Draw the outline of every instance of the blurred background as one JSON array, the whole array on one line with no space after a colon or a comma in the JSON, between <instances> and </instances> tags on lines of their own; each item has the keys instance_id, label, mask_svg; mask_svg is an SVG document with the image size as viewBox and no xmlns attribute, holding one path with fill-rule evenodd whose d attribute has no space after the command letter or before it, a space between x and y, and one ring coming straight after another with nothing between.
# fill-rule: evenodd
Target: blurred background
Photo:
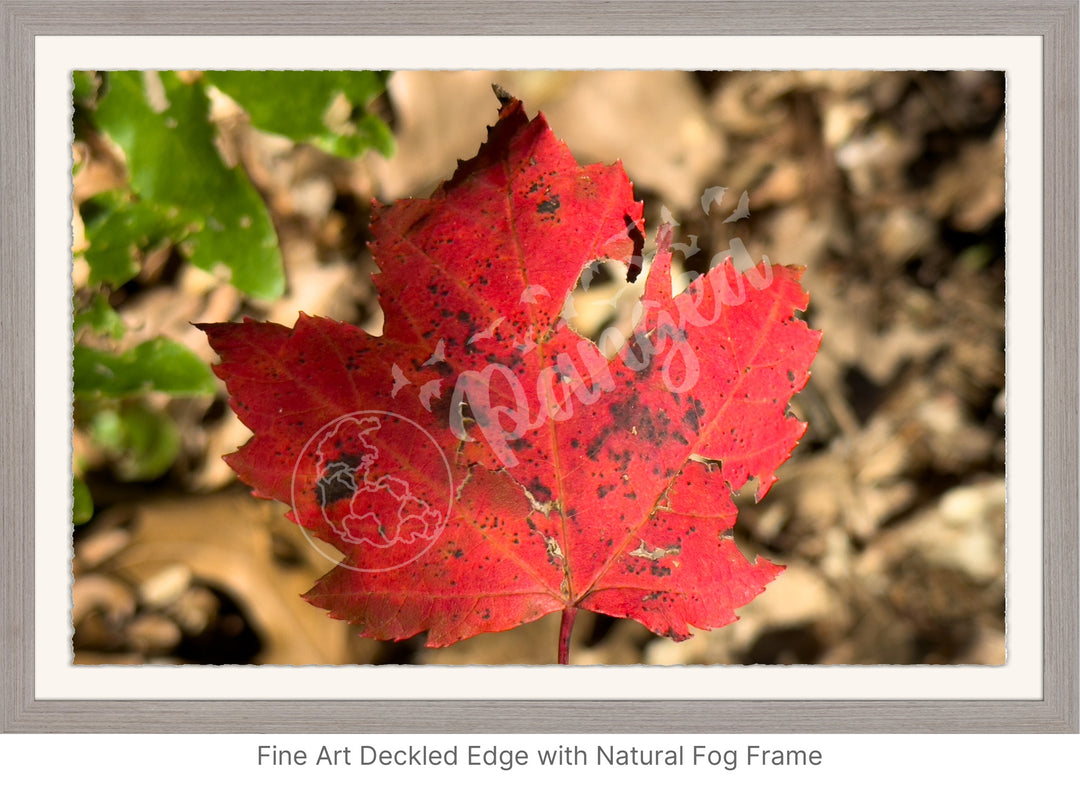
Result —
<instances>
[{"instance_id":1,"label":"blurred background","mask_svg":"<svg viewBox=\"0 0 1080 788\"><path fill-rule=\"evenodd\" d=\"M207 372L215 356L192 323L238 320L243 314L292 326L299 311L348 321L378 333L382 316L368 275L375 269L366 245L371 201L425 196L477 150L499 110L492 82L522 98L530 115L541 110L581 163L622 161L646 210L647 256L658 223L675 221L676 265L698 273L728 249L806 267L807 323L825 334L809 383L792 407L810 428L763 502L741 494L736 537L746 555L761 555L788 568L728 627L673 644L634 622L581 613L572 652L576 664L1003 664L1005 659L1004 235L1005 83L999 72L821 72L399 72L330 83L326 74L265 90L229 75L78 72L74 81L75 504L73 614L75 663L337 664L342 663L553 663L559 616L443 649L425 649L422 636L395 644L366 640L299 598L331 565L305 541L280 504L254 499L221 459L250 436L227 406L223 386ZM636 293L613 269L578 294L579 330L593 333L621 316L601 305L622 289L624 310ZM209 187L186 174L202 161L221 170ZM177 145L173 133L193 125L200 141ZM214 261L232 252L256 263L226 267ZM750 216L728 222L745 191ZM306 129L300 121L307 100L318 121ZM210 203L231 194L229 210Z\"/></svg>"}]
</instances>

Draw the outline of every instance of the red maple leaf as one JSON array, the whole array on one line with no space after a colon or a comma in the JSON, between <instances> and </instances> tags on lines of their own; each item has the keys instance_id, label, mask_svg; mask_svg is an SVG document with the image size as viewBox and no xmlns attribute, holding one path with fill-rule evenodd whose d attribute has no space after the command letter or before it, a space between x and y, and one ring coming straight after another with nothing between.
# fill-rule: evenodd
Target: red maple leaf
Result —
<instances>
[{"instance_id":1,"label":"red maple leaf","mask_svg":"<svg viewBox=\"0 0 1080 788\"><path fill-rule=\"evenodd\" d=\"M657 634L684 640L692 627L707 629L727 625L782 569L762 559L749 563L729 535L737 516L731 493L754 477L759 500L806 428L786 411L789 398L804 385L821 336L793 316L808 303L799 281L801 269L765 264L741 274L729 260L672 296L669 228L661 228L634 335L609 362L598 345L574 332L563 318L566 301L589 262L608 257L641 268L642 209L620 164L580 167L539 116L529 121L519 101L504 97L500 117L480 151L429 198L374 207L372 249L381 272L374 276L386 320L382 337L331 320L301 315L294 328L251 321L202 326L222 360L215 372L226 382L233 408L255 436L226 460L257 495L290 503L292 518L345 556L305 597L375 639L402 639L427 630L429 646L443 646L479 633L505 630L559 610L564 614L559 659L565 661L570 628L578 608L637 620Z\"/></svg>"}]
</instances>

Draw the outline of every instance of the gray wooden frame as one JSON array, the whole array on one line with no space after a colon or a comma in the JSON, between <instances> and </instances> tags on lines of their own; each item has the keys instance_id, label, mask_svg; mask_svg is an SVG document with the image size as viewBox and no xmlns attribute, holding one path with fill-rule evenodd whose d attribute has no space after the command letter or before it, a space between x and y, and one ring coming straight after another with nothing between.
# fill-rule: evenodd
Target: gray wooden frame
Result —
<instances>
[{"instance_id":1,"label":"gray wooden frame","mask_svg":"<svg viewBox=\"0 0 1080 788\"><path fill-rule=\"evenodd\" d=\"M1078 732L1078 440L1077 206L1078 6L1076 0L1038 0L1034 2L766 2L661 2L549 0L542 2L403 0L396 2L195 2L0 0L3 59L0 99L0 277L0 377L4 379L0 411L0 513L0 633L0 730L7 732L721 732ZM390 35L395 34L604 35L1032 35L1043 37L1044 125L1043 460L1044 544L1043 699L1027 701L342 701L37 701L34 695L34 242L33 90L35 35Z\"/></svg>"}]
</instances>

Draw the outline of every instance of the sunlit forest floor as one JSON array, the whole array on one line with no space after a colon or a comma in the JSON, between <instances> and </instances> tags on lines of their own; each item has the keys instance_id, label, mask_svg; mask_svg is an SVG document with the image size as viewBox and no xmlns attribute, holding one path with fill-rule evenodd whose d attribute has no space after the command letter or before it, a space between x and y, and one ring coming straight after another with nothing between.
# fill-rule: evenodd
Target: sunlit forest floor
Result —
<instances>
[{"instance_id":1,"label":"sunlit forest floor","mask_svg":"<svg viewBox=\"0 0 1080 788\"><path fill-rule=\"evenodd\" d=\"M993 72L756 72L722 73L644 72L400 72L393 76L380 110L393 127L399 150L387 161L373 153L351 162L253 130L227 101L215 106L227 134L222 147L244 164L270 208L285 257L289 291L276 302L255 302L164 248L112 299L134 340L161 334L180 340L209 363L215 357L194 323L237 320L244 314L292 326L299 311L349 321L377 333L381 323L367 244L370 202L426 195L475 151L498 114L493 81L522 98L530 114L541 110L581 163L622 161L645 208L649 245L661 220L675 221L676 263L700 272L715 255L743 244L753 258L803 266L811 303L805 319L825 336L809 382L792 407L810 428L767 497L755 505L752 488L741 492L736 538L747 555L762 555L788 568L728 627L678 643L655 637L637 623L581 614L572 651L575 663L998 664L1004 663L1005 438L1004 77ZM93 520L75 530L74 657L77 663L530 663L554 661L559 616L443 649L425 649L422 637L398 643L369 642L299 598L331 566L284 516L285 506L253 498L221 459L250 435L228 408L223 388L219 396L161 401L181 427L181 456L155 483L121 483L102 465L86 476L98 509ZM109 187L123 169L106 147L82 146L75 201ZM592 332L618 317L599 306L626 284L614 274L580 295L581 331ZM702 194L716 186L727 187L719 204L703 210ZM725 223L745 190L750 217Z\"/></svg>"}]
</instances>

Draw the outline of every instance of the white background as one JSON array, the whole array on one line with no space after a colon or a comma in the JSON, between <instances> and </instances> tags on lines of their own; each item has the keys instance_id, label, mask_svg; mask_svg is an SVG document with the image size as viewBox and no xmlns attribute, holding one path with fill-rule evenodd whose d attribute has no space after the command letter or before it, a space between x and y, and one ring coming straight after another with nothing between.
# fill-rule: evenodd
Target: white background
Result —
<instances>
[{"instance_id":1,"label":"white background","mask_svg":"<svg viewBox=\"0 0 1080 788\"><path fill-rule=\"evenodd\" d=\"M695 54L687 54L677 39L501 38L463 39L229 38L44 38L37 42L37 343L37 476L41 480L70 464L70 424L56 415L70 412L69 292L55 285L70 272L70 71L74 68L190 67L309 68L631 67L636 68L863 68L1002 69L1007 71L1007 360L1008 436L1007 666L1001 667L912 666L814 667L457 667L371 666L246 668L71 666L69 502L52 493L53 485L37 485L36 689L38 698L546 698L556 686L561 698L813 698L1028 699L1041 697L1041 264L1041 47L1039 38L814 38L758 39L695 38Z\"/></svg>"},{"instance_id":2,"label":"white background","mask_svg":"<svg viewBox=\"0 0 1080 788\"><path fill-rule=\"evenodd\" d=\"M421 786L441 788L518 785L549 788L553 785L643 787L767 786L844 788L859 786L910 788L914 785L942 786L1018 786L1040 777L1066 787L1076 779L1079 740L1076 736L931 735L889 736L831 735L785 736L728 735L686 736L587 736L577 735L379 736L247 735L219 736L4 736L0 740L4 772L12 785L60 785L65 778L81 788L133 785L174 786L208 785L305 786ZM695 744L722 750L735 747L740 760L734 772L715 767L536 767L535 748L577 744L593 754L597 744L651 748L685 746L688 756ZM361 745L398 748L426 745L444 750L456 745L462 762L470 745L528 750L532 756L529 766L505 772L496 767L450 767L312 766L320 747L352 749L354 765ZM822 756L820 767L747 767L745 749L752 744L765 748L819 750ZM275 767L256 765L259 745L308 750L309 766Z\"/></svg>"},{"instance_id":3,"label":"white background","mask_svg":"<svg viewBox=\"0 0 1080 788\"><path fill-rule=\"evenodd\" d=\"M39 481L70 462L70 426L56 415L70 412L70 336L64 329L71 295L58 285L70 273L70 71L74 68L644 68L717 69L858 68L1001 69L1008 78L1008 531L1008 666L1000 668L871 667L861 668L364 668L172 668L72 667L70 645L70 502L49 494L50 485L37 484L36 603L37 697L42 698L335 698L552 697L547 691L527 688L559 686L558 697L875 698L1033 698L1041 696L1041 55L1039 38L1003 37L695 38L693 52L677 39L567 39L145 38L37 38L36 349L36 466ZM653 769L596 772L553 770L521 772L526 784L580 774L582 781L615 778L631 784L702 777L731 784L840 783L908 784L911 776L934 773L938 785L963 779L998 786L1061 762L1077 747L1076 737L799 737L731 736L697 739L726 746L821 746L824 766L693 774ZM243 776L268 784L396 778L482 784L512 776L497 770L454 769L437 772L354 767L331 770L256 768L257 743L318 749L319 745L359 747L361 739L275 736L211 737L94 737L4 737L0 743L5 772L32 770L33 779L76 774L82 784L122 784L125 776L172 785L212 772L216 783ZM449 747L447 737L399 737L396 747L425 740L431 746ZM506 746L535 748L532 737L516 736ZM663 683L639 679L658 670L665 670ZM584 737L542 737L551 746ZM480 736L469 741L488 745L496 737Z\"/></svg>"}]
</instances>

